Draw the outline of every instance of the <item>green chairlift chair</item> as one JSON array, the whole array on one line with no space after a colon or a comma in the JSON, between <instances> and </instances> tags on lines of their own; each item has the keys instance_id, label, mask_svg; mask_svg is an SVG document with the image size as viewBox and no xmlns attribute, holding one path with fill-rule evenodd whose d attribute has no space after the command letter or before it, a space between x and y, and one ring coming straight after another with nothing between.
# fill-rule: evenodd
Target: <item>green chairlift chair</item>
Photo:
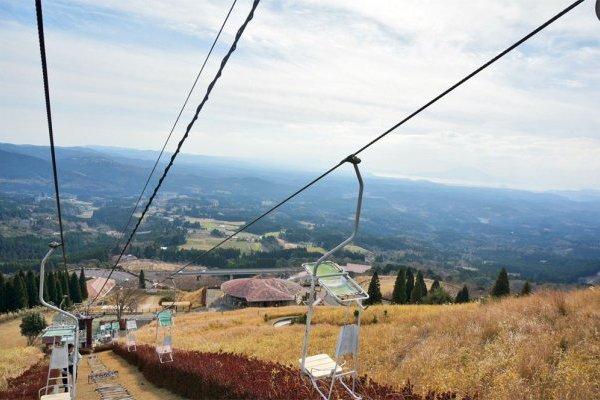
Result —
<instances>
[{"instance_id":1,"label":"green chairlift chair","mask_svg":"<svg viewBox=\"0 0 600 400\"><path fill-rule=\"evenodd\" d=\"M41 304L47 308L59 313L58 317L53 320L53 324L44 331L42 335L42 340L51 345L51 351L49 367L47 376L46 385L40 389L38 395L40 400L74 400L76 396L77 366L79 359L79 322L76 316L48 303L44 299L44 289L45 265L48 259L60 245L54 242L50 244L50 248L43 259L40 266L39 299ZM68 369L69 363L68 345L73 344L75 355L73 358L73 373L72 378L69 373L63 376L63 370Z\"/></svg>"},{"instance_id":2,"label":"green chairlift chair","mask_svg":"<svg viewBox=\"0 0 600 400\"><path fill-rule=\"evenodd\" d=\"M157 314L156 345L156 351L161 363L173 362L172 339L171 333L173 325L173 314L171 310L163 310Z\"/></svg>"}]
</instances>

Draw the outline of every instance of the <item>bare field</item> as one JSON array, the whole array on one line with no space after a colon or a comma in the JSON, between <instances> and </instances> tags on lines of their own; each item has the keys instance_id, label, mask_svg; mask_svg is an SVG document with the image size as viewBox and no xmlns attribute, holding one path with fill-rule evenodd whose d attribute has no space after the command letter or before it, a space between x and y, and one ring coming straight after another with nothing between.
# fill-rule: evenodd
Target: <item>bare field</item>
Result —
<instances>
[{"instance_id":1,"label":"bare field","mask_svg":"<svg viewBox=\"0 0 600 400\"><path fill-rule=\"evenodd\" d=\"M377 381L399 387L408 379L419 389L434 388L469 393L478 392L482 398L495 400L524 399L595 399L600 391L600 290L590 289L570 292L544 292L521 298L509 298L484 304L473 303L460 305L372 306L364 314L361 341L362 371ZM265 313L269 318L306 312L304 307L283 307L264 309L253 308L229 312L214 312L180 315L175 318L174 346L183 349L236 352L297 366L304 326L298 325L276 329L265 320ZM316 314L310 353L333 352L339 328L348 318L343 308L319 307ZM141 329L138 334L139 342L154 343L154 331L150 325Z\"/></svg>"},{"instance_id":2,"label":"bare field","mask_svg":"<svg viewBox=\"0 0 600 400\"><path fill-rule=\"evenodd\" d=\"M223 240L221 239L223 238L213 237L205 233L196 233L188 235L188 236L185 244L178 247L181 249L186 249L207 250ZM260 243L251 241L246 237L238 237L240 238L235 238L225 243L220 247L225 248L233 248L244 252L255 251L260 251L262 247Z\"/></svg>"},{"instance_id":3,"label":"bare field","mask_svg":"<svg viewBox=\"0 0 600 400\"><path fill-rule=\"evenodd\" d=\"M135 260L124 261L119 264L126 270L134 272L139 272L140 270L149 271L174 271L181 268L181 264L165 262L161 261L146 259L139 259Z\"/></svg>"}]
</instances>

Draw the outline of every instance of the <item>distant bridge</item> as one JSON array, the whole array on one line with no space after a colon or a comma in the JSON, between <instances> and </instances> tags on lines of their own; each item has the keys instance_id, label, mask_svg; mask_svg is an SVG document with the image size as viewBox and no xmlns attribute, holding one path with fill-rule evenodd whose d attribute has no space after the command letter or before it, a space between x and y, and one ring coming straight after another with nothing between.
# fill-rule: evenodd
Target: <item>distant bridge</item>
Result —
<instances>
[{"instance_id":1,"label":"distant bridge","mask_svg":"<svg viewBox=\"0 0 600 400\"><path fill-rule=\"evenodd\" d=\"M279 268L220 268L203 270L193 271L182 271L177 275L194 276L229 276L229 278L233 280L233 276L244 275L258 275L265 274L263 275L276 274L289 274L298 273L304 269L297 267L281 267Z\"/></svg>"}]
</instances>

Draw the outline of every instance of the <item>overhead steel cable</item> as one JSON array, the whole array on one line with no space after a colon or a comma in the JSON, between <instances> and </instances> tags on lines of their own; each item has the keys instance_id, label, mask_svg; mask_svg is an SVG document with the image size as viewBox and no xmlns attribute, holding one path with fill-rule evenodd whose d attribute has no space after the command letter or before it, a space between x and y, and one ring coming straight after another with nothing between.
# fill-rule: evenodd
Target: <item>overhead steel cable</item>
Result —
<instances>
[{"instance_id":1,"label":"overhead steel cable","mask_svg":"<svg viewBox=\"0 0 600 400\"><path fill-rule=\"evenodd\" d=\"M352 157L356 156L425 110L484 70L541 31L582 3L585 0L577 0L516 42L492 58L441 93L390 128L329 169L318 177L314 179L301 188L278 203L274 206L234 232L207 250L206 250L193 260L189 262L158 283L161 283L171 278L199 260L203 256L213 251L231 239L271 213L337 169Z\"/></svg>"},{"instance_id":2,"label":"overhead steel cable","mask_svg":"<svg viewBox=\"0 0 600 400\"><path fill-rule=\"evenodd\" d=\"M178 143L176 150L172 155L168 164L164 170L145 207L137 222L129 236L107 278L98 293L89 304L93 303L97 298L112 275L139 227L151 205L156 195L168 173L188 136L191 129L198 118L199 114L206 103L216 83L221 76L224 69L230 57L236 49L237 44L249 22L253 19L255 10L261 0L253 0L253 4L249 13L237 32L230 48L222 60L218 70L213 79L209 84L203 99L197 107L194 115L188 124L185 133Z\"/></svg>"},{"instance_id":3,"label":"overhead steel cable","mask_svg":"<svg viewBox=\"0 0 600 400\"><path fill-rule=\"evenodd\" d=\"M41 0L35 0L38 34L43 80L47 121L50 145L51 159L56 202L60 234L62 254L65 269L67 264L66 253L66 249L63 226L58 177L53 130L48 76L45 46L45 38L43 26L43 16Z\"/></svg>"},{"instance_id":4,"label":"overhead steel cable","mask_svg":"<svg viewBox=\"0 0 600 400\"><path fill-rule=\"evenodd\" d=\"M223 30L236 4L237 0L233 0L228 12L220 27L219 31L214 39L210 48L205 58L199 71L196 76L192 85L182 105L174 122L155 162L146 180L142 190L131 212L125 225L120 231L116 245L119 249L121 239L126 233L129 226L153 175L161 159L166 147L169 142L172 135L189 100L204 69Z\"/></svg>"}]
</instances>

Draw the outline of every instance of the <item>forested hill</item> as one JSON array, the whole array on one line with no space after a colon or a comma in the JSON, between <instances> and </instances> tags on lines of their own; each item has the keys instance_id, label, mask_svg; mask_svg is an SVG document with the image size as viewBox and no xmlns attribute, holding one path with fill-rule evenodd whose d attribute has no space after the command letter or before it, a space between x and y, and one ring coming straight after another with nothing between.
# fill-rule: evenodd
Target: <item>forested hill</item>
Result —
<instances>
[{"instance_id":1,"label":"forested hill","mask_svg":"<svg viewBox=\"0 0 600 400\"><path fill-rule=\"evenodd\" d=\"M358 244L382 256L383 261L394 264L411 263L442 270L466 266L465 275L472 268L494 275L502 265L513 273L536 280L570 282L596 274L600 269L600 196L597 192L543 193L501 189L450 186L421 181L375 178L364 167L366 188L362 223ZM149 221L144 228L155 239L185 235L185 226L174 226L180 217L197 217L233 221L247 221L259 214L312 178L312 173L269 168L247 161L183 154L170 173L158 199L166 222ZM61 189L65 199L87 202L93 214L84 218L77 211L77 204L66 204L67 219L77 223L88 217L87 226L77 237L83 245L93 239L90 232L103 226L118 231L131 209L157 154L151 151L105 148L75 148L57 149ZM252 228L252 233L280 232L290 242L310 242L329 247L348 233L356 194L356 183L350 175L328 178ZM15 242L15 233L36 235L43 231L43 221L24 222L34 208L42 218L52 218L53 204L40 203L39 199L52 194L51 173L48 147L0 144L0 221L12 221L10 227L0 225L0 234L6 247ZM165 224L173 229L168 235L164 229Z\"/></svg>"}]
</instances>

